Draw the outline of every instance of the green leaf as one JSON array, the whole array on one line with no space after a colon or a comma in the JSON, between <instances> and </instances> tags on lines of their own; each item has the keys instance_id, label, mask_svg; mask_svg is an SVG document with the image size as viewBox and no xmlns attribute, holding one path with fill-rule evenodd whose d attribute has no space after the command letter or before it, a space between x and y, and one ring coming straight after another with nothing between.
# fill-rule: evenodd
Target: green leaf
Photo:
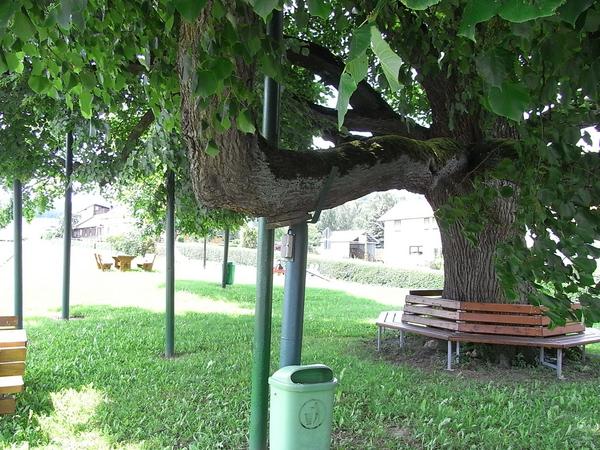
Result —
<instances>
[{"instance_id":1,"label":"green leaf","mask_svg":"<svg viewBox=\"0 0 600 450\"><path fill-rule=\"evenodd\" d=\"M219 149L217 145L214 140L210 140L207 144L205 151L209 156L215 156L219 153Z\"/></svg>"},{"instance_id":2,"label":"green leaf","mask_svg":"<svg viewBox=\"0 0 600 450\"><path fill-rule=\"evenodd\" d=\"M577 20L581 14L594 4L594 0L568 0L568 1L559 8L558 8L557 12L560 18L575 27Z\"/></svg>"},{"instance_id":3,"label":"green leaf","mask_svg":"<svg viewBox=\"0 0 600 450\"><path fill-rule=\"evenodd\" d=\"M207 0L174 0L174 5L177 10L186 21L190 22L194 22L199 15L202 9L206 5Z\"/></svg>"},{"instance_id":4,"label":"green leaf","mask_svg":"<svg viewBox=\"0 0 600 450\"><path fill-rule=\"evenodd\" d=\"M401 89L398 80L399 71L402 64L402 61L398 55L394 52L383 38L381 33L376 26L371 26L371 44L373 51L379 60L383 71L393 92Z\"/></svg>"},{"instance_id":5,"label":"green leaf","mask_svg":"<svg viewBox=\"0 0 600 450\"><path fill-rule=\"evenodd\" d=\"M308 9L311 15L319 17L326 19L330 16L332 10L332 6L328 1L324 0L308 0Z\"/></svg>"},{"instance_id":6,"label":"green leaf","mask_svg":"<svg viewBox=\"0 0 600 450\"><path fill-rule=\"evenodd\" d=\"M519 122L523 119L523 114L530 102L529 91L520 85L512 83L504 83L501 88L493 87L490 89L487 97L491 110L495 113L513 120Z\"/></svg>"},{"instance_id":7,"label":"green leaf","mask_svg":"<svg viewBox=\"0 0 600 450\"><path fill-rule=\"evenodd\" d=\"M475 60L477 71L487 84L497 87L501 87L508 74L505 64L504 58L497 52L489 52L476 57Z\"/></svg>"},{"instance_id":8,"label":"green leaf","mask_svg":"<svg viewBox=\"0 0 600 450\"><path fill-rule=\"evenodd\" d=\"M258 14L264 20L266 20L270 13L278 6L279 2L278 0L251 0L250 2L256 14Z\"/></svg>"},{"instance_id":9,"label":"green leaf","mask_svg":"<svg viewBox=\"0 0 600 450\"><path fill-rule=\"evenodd\" d=\"M21 40L26 41L35 35L35 28L31 21L25 12L20 10L15 13L13 27L15 35L21 39Z\"/></svg>"},{"instance_id":10,"label":"green leaf","mask_svg":"<svg viewBox=\"0 0 600 450\"><path fill-rule=\"evenodd\" d=\"M364 54L370 45L371 41L371 28L369 24L363 24L358 28L354 31L350 45L350 49L348 57L348 61L355 59L360 55Z\"/></svg>"},{"instance_id":11,"label":"green leaf","mask_svg":"<svg viewBox=\"0 0 600 450\"><path fill-rule=\"evenodd\" d=\"M401 0L404 5L411 9L416 10L424 10L430 7L431 6L438 4L442 0Z\"/></svg>"},{"instance_id":12,"label":"green leaf","mask_svg":"<svg viewBox=\"0 0 600 450\"><path fill-rule=\"evenodd\" d=\"M498 13L502 18L511 22L521 23L543 17L546 17L554 15L556 10L565 0L539 0L535 1L527 0L504 0L498 11Z\"/></svg>"},{"instance_id":13,"label":"green leaf","mask_svg":"<svg viewBox=\"0 0 600 450\"><path fill-rule=\"evenodd\" d=\"M215 60L212 65L212 70L217 78L223 80L229 78L232 73L234 69L234 66L230 59L221 57Z\"/></svg>"},{"instance_id":14,"label":"green leaf","mask_svg":"<svg viewBox=\"0 0 600 450\"><path fill-rule=\"evenodd\" d=\"M93 94L88 90L82 90L79 96L79 104L82 115L85 119L91 119L92 115L92 110Z\"/></svg>"},{"instance_id":15,"label":"green leaf","mask_svg":"<svg viewBox=\"0 0 600 450\"><path fill-rule=\"evenodd\" d=\"M362 54L347 63L345 71L351 75L354 81L357 86L363 79L365 79L368 73L369 63L366 53Z\"/></svg>"},{"instance_id":16,"label":"green leaf","mask_svg":"<svg viewBox=\"0 0 600 450\"><path fill-rule=\"evenodd\" d=\"M468 38L475 42L475 26L479 23L484 22L492 18L497 13L498 5L496 1L482 0L470 0L467 4L464 10L459 28L458 35Z\"/></svg>"},{"instance_id":17,"label":"green leaf","mask_svg":"<svg viewBox=\"0 0 600 450\"><path fill-rule=\"evenodd\" d=\"M236 120L237 128L244 133L248 133L253 134L256 130L248 111L247 110L243 110L239 112Z\"/></svg>"},{"instance_id":18,"label":"green leaf","mask_svg":"<svg viewBox=\"0 0 600 450\"><path fill-rule=\"evenodd\" d=\"M20 52L14 53L6 53L5 55L6 63L8 67L9 71L14 72L19 74L23 73L24 67L23 62L23 58L24 54Z\"/></svg>"},{"instance_id":19,"label":"green leaf","mask_svg":"<svg viewBox=\"0 0 600 450\"><path fill-rule=\"evenodd\" d=\"M216 93L218 89L218 79L212 71L203 70L198 72L197 81L197 85L195 93L201 97L205 98L212 95Z\"/></svg>"},{"instance_id":20,"label":"green leaf","mask_svg":"<svg viewBox=\"0 0 600 450\"><path fill-rule=\"evenodd\" d=\"M349 104L349 100L352 94L357 88L357 84L349 73L343 72L340 78L340 83L338 89L338 97L337 101L336 108L338 112L338 128L341 129L343 125L344 119L348 109Z\"/></svg>"},{"instance_id":21,"label":"green leaf","mask_svg":"<svg viewBox=\"0 0 600 450\"><path fill-rule=\"evenodd\" d=\"M48 88L50 84L49 80L45 77L41 76L30 76L28 80L28 85L35 93L40 94L44 93Z\"/></svg>"},{"instance_id":22,"label":"green leaf","mask_svg":"<svg viewBox=\"0 0 600 450\"><path fill-rule=\"evenodd\" d=\"M15 12L18 8L18 3L14 0L0 0L0 31L6 28L7 25L10 20Z\"/></svg>"}]
</instances>

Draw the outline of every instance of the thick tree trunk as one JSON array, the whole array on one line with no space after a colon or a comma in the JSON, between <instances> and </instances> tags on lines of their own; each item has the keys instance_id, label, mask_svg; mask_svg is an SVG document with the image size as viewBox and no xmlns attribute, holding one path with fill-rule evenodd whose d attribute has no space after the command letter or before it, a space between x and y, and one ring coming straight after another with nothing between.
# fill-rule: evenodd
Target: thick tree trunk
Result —
<instances>
[{"instance_id":1,"label":"thick tree trunk","mask_svg":"<svg viewBox=\"0 0 600 450\"><path fill-rule=\"evenodd\" d=\"M469 242L463 234L459 223L446 227L440 225L440 230L444 263L444 297L462 301L497 303L503 303L507 301L497 277L495 265L495 258L497 246L514 236L513 224L515 215L513 198L499 198L490 206L488 222L484 229L479 235L476 244ZM448 200L447 190L437 189L427 196L434 210L444 205Z\"/></svg>"}]
</instances>

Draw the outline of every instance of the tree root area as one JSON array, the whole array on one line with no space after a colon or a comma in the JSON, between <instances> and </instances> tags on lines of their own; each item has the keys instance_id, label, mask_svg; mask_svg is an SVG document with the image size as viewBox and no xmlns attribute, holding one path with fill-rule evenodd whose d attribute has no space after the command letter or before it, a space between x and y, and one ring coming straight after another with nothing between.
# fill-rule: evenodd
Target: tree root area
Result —
<instances>
[{"instance_id":1,"label":"tree root area","mask_svg":"<svg viewBox=\"0 0 600 450\"><path fill-rule=\"evenodd\" d=\"M541 365L538 361L539 348L507 347L461 343L459 363L453 362L453 372L446 372L447 357L447 342L421 336L405 335L405 345L401 349L398 336L388 331L383 337L379 354L373 350L376 346L376 341L370 340L364 342L365 350L372 354L374 358L380 358L390 363L417 368L429 372L443 371L460 377L485 380L520 381L540 379L549 380L557 380L555 370ZM600 378L600 352L587 351L584 359L578 347L565 350L563 364L563 374L567 380L587 380ZM553 351L548 351L548 355L553 355Z\"/></svg>"}]
</instances>

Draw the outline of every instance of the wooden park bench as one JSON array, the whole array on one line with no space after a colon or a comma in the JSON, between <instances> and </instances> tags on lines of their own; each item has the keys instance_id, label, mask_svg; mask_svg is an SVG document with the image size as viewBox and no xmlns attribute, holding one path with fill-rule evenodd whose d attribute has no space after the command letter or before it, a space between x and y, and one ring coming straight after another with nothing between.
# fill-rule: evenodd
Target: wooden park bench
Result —
<instances>
[{"instance_id":1,"label":"wooden park bench","mask_svg":"<svg viewBox=\"0 0 600 450\"><path fill-rule=\"evenodd\" d=\"M567 322L564 326L550 327L550 319L544 315L544 308L528 305L464 302L440 298L442 291L432 290L412 291L407 295L404 310L382 312L377 321L378 331L377 348L380 349L382 333L384 329L395 329L400 331L400 346L404 346L404 332L413 333L447 341L447 369L452 371L452 361L460 358L460 342L535 347L540 349L540 364L556 369L558 378L562 378L563 349L580 345L585 352L585 345L600 341L600 329L586 328L581 322ZM556 358L549 358L544 349L556 349ZM581 307L577 304L573 304L574 310Z\"/></svg>"},{"instance_id":2,"label":"wooden park bench","mask_svg":"<svg viewBox=\"0 0 600 450\"><path fill-rule=\"evenodd\" d=\"M145 271L152 271L154 262L156 257L156 253L152 255L145 255L142 263L137 263L137 267L142 269Z\"/></svg>"},{"instance_id":3,"label":"wooden park bench","mask_svg":"<svg viewBox=\"0 0 600 450\"><path fill-rule=\"evenodd\" d=\"M95 258L98 269L105 271L110 270L112 266L112 263L104 263L100 254L94 253Z\"/></svg>"},{"instance_id":4,"label":"wooden park bench","mask_svg":"<svg viewBox=\"0 0 600 450\"><path fill-rule=\"evenodd\" d=\"M22 392L24 388L23 375L24 375L27 346L27 339L25 331L20 329L16 329L17 323L16 317L10 316L0 316L0 414L10 414L14 413L16 406L16 402L14 394Z\"/></svg>"}]
</instances>

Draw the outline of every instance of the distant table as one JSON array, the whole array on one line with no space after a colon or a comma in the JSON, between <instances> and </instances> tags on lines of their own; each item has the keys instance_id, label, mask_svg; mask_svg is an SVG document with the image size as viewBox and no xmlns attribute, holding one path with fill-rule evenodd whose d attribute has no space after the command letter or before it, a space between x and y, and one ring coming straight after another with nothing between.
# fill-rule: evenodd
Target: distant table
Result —
<instances>
[{"instance_id":1,"label":"distant table","mask_svg":"<svg viewBox=\"0 0 600 450\"><path fill-rule=\"evenodd\" d=\"M126 271L131 270L131 262L135 257L136 256L124 255L119 255L115 256L112 256L115 262L115 267L117 268L121 271Z\"/></svg>"}]
</instances>

